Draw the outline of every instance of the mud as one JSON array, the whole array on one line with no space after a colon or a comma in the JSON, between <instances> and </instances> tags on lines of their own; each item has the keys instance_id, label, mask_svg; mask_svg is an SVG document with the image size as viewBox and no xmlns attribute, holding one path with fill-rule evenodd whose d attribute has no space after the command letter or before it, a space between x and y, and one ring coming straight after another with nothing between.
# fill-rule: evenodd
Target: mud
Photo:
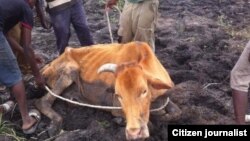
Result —
<instances>
[{"instance_id":1,"label":"mud","mask_svg":"<svg viewBox=\"0 0 250 141\"><path fill-rule=\"evenodd\" d=\"M180 89L172 92L171 97L174 102L182 109L181 119L169 121L161 121L155 116L151 116L152 126L150 130L151 135L146 141L168 141L167 128L168 124L234 124L231 90L229 86L230 74L231 70L249 39L250 21L250 0L215 0L211 1L203 0L160 0L159 17L156 33L156 54L165 67L169 72L174 82ZM77 141L82 140L101 141L110 141L125 140L124 129L124 125L117 124L116 119L108 112L72 105L56 99L54 107L64 118L62 134L51 139L55 139L55 141ZM104 11L104 4L100 1L84 0L84 5L86 12L89 25L93 36L96 43L110 43L110 40L107 23ZM36 52L42 54L47 62L53 59L56 55L55 38L52 30L46 30L41 28L39 24L34 28L33 35L33 43ZM50 121L44 116L35 134L28 136L24 136L29 140L44 140L50 138L45 131ZM119 15L117 11L111 11L110 16L113 35L115 40L117 39L116 32L117 32ZM10 118L12 122L21 125L20 115L18 113L18 108L14 117ZM74 46L79 45L75 34L73 33L69 45ZM16 127L17 131L20 131L20 127Z\"/></svg>"}]
</instances>

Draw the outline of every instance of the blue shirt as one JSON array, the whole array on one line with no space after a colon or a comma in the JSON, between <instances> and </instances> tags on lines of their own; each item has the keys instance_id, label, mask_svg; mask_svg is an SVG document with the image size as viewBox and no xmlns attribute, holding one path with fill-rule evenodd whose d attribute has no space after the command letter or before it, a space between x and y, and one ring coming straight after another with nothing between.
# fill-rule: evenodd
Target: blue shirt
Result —
<instances>
[{"instance_id":1,"label":"blue shirt","mask_svg":"<svg viewBox=\"0 0 250 141\"><path fill-rule=\"evenodd\" d=\"M21 22L21 25L27 28L28 28L32 29L33 25L33 14L31 9L27 3L23 0L0 0L0 31L2 31L5 33L6 33L13 27L18 23Z\"/></svg>"}]
</instances>

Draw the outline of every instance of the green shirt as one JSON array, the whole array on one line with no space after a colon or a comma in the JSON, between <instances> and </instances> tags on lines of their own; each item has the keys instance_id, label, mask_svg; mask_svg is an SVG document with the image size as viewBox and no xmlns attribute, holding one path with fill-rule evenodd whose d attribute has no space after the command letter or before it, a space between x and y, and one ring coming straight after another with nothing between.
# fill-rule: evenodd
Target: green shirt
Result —
<instances>
[{"instance_id":1,"label":"green shirt","mask_svg":"<svg viewBox=\"0 0 250 141\"><path fill-rule=\"evenodd\" d=\"M134 3L138 3L146 0L126 0L129 2Z\"/></svg>"}]
</instances>

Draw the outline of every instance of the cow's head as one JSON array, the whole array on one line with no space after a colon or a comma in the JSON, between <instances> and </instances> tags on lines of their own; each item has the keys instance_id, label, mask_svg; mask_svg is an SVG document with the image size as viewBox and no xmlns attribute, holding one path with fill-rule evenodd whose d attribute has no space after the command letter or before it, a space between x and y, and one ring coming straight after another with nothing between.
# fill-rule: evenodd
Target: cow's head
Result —
<instances>
[{"instance_id":1,"label":"cow's head","mask_svg":"<svg viewBox=\"0 0 250 141\"><path fill-rule=\"evenodd\" d=\"M98 72L110 72L114 73L115 77L115 94L118 99L120 103L125 116L127 122L126 127L126 137L128 140L141 139L149 137L149 132L147 124L148 124L150 111L150 106L152 99L157 97L156 91L162 89L168 89L172 87L164 83L159 79L158 79L153 76L148 74L138 63L129 63L125 64L118 65L114 64L105 64L100 67Z\"/></svg>"}]
</instances>

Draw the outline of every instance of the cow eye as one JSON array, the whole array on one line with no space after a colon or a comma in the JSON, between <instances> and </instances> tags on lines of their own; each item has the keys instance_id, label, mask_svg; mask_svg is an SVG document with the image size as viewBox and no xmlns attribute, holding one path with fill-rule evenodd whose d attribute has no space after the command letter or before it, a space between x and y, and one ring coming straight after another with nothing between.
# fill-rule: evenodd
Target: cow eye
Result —
<instances>
[{"instance_id":1,"label":"cow eye","mask_svg":"<svg viewBox=\"0 0 250 141\"><path fill-rule=\"evenodd\" d=\"M144 90L141 94L142 99L143 98L147 96L147 90Z\"/></svg>"}]
</instances>

